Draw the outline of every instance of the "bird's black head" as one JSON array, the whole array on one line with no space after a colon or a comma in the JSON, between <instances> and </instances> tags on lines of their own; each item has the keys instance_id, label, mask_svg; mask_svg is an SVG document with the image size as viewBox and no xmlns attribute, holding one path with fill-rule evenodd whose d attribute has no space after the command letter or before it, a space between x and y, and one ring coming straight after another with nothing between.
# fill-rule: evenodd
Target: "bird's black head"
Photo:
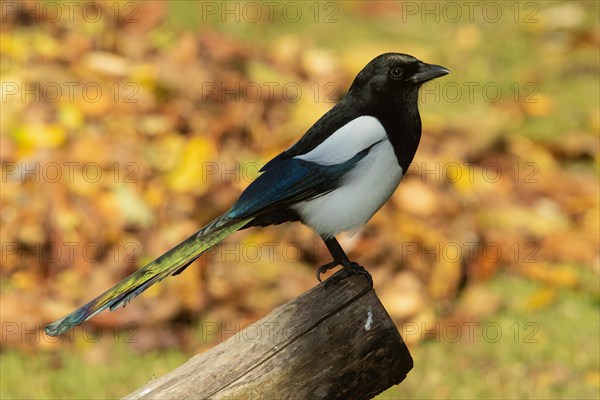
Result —
<instances>
[{"instance_id":1,"label":"bird's black head","mask_svg":"<svg viewBox=\"0 0 600 400\"><path fill-rule=\"evenodd\" d=\"M417 105L418 90L423 83L450 73L449 69L436 65L424 63L410 55L398 53L385 53L375 58L367 64L357 76L349 89L348 96L352 100L364 105L380 107L384 105L394 107L405 105Z\"/></svg>"}]
</instances>

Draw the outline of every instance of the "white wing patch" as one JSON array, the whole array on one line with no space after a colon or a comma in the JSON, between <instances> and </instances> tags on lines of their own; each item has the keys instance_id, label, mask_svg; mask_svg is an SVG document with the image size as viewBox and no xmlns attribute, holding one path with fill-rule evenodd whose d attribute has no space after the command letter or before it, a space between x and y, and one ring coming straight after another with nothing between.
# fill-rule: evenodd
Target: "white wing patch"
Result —
<instances>
[{"instance_id":1,"label":"white wing patch","mask_svg":"<svg viewBox=\"0 0 600 400\"><path fill-rule=\"evenodd\" d=\"M356 154L370 146L387 138L387 136L384 128L377 118L370 116L361 116L351 121L340 128L314 149L307 153L295 157L303 160L317 163L323 165L333 165L342 163L354 157Z\"/></svg>"}]
</instances>

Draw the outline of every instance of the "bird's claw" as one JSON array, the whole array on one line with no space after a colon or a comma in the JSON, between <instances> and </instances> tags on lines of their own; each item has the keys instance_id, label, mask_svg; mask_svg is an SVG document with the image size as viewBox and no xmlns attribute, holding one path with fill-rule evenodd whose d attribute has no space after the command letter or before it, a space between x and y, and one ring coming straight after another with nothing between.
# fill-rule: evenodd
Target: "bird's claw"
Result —
<instances>
[{"instance_id":1,"label":"bird's claw","mask_svg":"<svg viewBox=\"0 0 600 400\"><path fill-rule=\"evenodd\" d=\"M344 265L344 275L355 274L364 276L368 283L370 288L373 288L373 280L371 275L364 267L359 264L355 262L350 262L348 266Z\"/></svg>"},{"instance_id":2,"label":"bird's claw","mask_svg":"<svg viewBox=\"0 0 600 400\"><path fill-rule=\"evenodd\" d=\"M329 270L340 264L334 261L323 265L317 269L316 274L317 280L322 283L321 274L325 273Z\"/></svg>"},{"instance_id":3,"label":"bird's claw","mask_svg":"<svg viewBox=\"0 0 600 400\"><path fill-rule=\"evenodd\" d=\"M324 284L325 288L327 288L331 285L337 283L349 275L356 274L364 276L368 283L370 288L374 287L372 278L370 274L366 269L356 262L340 263L333 261L322 266L317 269L316 275L319 282L322 282L321 275L331 269L338 265L342 265L343 269L340 273L333 276L326 280Z\"/></svg>"}]
</instances>

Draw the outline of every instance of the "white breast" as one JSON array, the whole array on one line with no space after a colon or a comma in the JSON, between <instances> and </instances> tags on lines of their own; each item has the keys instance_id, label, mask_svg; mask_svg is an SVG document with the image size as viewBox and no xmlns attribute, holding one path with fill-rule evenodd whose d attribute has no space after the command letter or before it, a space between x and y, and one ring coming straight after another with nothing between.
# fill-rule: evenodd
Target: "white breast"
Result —
<instances>
[{"instance_id":1,"label":"white breast","mask_svg":"<svg viewBox=\"0 0 600 400\"><path fill-rule=\"evenodd\" d=\"M302 216L304 222L324 237L332 237L341 232L353 230L364 225L392 194L400 182L403 172L397 161L393 148L389 140L385 138L373 146L370 151L357 165L354 169L347 174L341 187L323 196L296 204L292 207ZM347 152L352 158L359 150L355 148ZM369 137L375 144L378 140L373 139L378 135L373 134ZM373 118L379 125L379 121Z\"/></svg>"}]
</instances>

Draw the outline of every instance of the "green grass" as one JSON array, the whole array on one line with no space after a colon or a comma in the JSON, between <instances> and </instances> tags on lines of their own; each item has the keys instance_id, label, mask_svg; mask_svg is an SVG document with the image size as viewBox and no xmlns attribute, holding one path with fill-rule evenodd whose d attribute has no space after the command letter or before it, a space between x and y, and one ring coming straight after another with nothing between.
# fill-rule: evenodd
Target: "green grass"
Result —
<instances>
[{"instance_id":1,"label":"green grass","mask_svg":"<svg viewBox=\"0 0 600 400\"><path fill-rule=\"evenodd\" d=\"M527 306L528 300L540 290L546 289L542 284L518 277L503 275L491 281L489 287L505 301L506 305L499 313L479 322L474 329L473 341L469 338L467 325L460 323L463 340L454 343L441 337L438 343L431 339L411 350L416 365L403 383L380 395L377 399L444 399L519 399L524 398L547 399L598 399L600 395L600 345L597 338L600 327L600 314L597 292L585 291L559 290L553 303L534 311ZM496 327L501 328L501 334L498 338Z\"/></svg>"},{"instance_id":2,"label":"green grass","mask_svg":"<svg viewBox=\"0 0 600 400\"><path fill-rule=\"evenodd\" d=\"M120 345L95 351L91 349L86 352L73 352L69 347L63 347L61 352L44 353L38 352L31 354L11 349L3 352L1 356L1 380L0 399L96 399L119 398L129 393L155 377L163 375L187 360L185 356L176 350L141 354Z\"/></svg>"}]
</instances>

